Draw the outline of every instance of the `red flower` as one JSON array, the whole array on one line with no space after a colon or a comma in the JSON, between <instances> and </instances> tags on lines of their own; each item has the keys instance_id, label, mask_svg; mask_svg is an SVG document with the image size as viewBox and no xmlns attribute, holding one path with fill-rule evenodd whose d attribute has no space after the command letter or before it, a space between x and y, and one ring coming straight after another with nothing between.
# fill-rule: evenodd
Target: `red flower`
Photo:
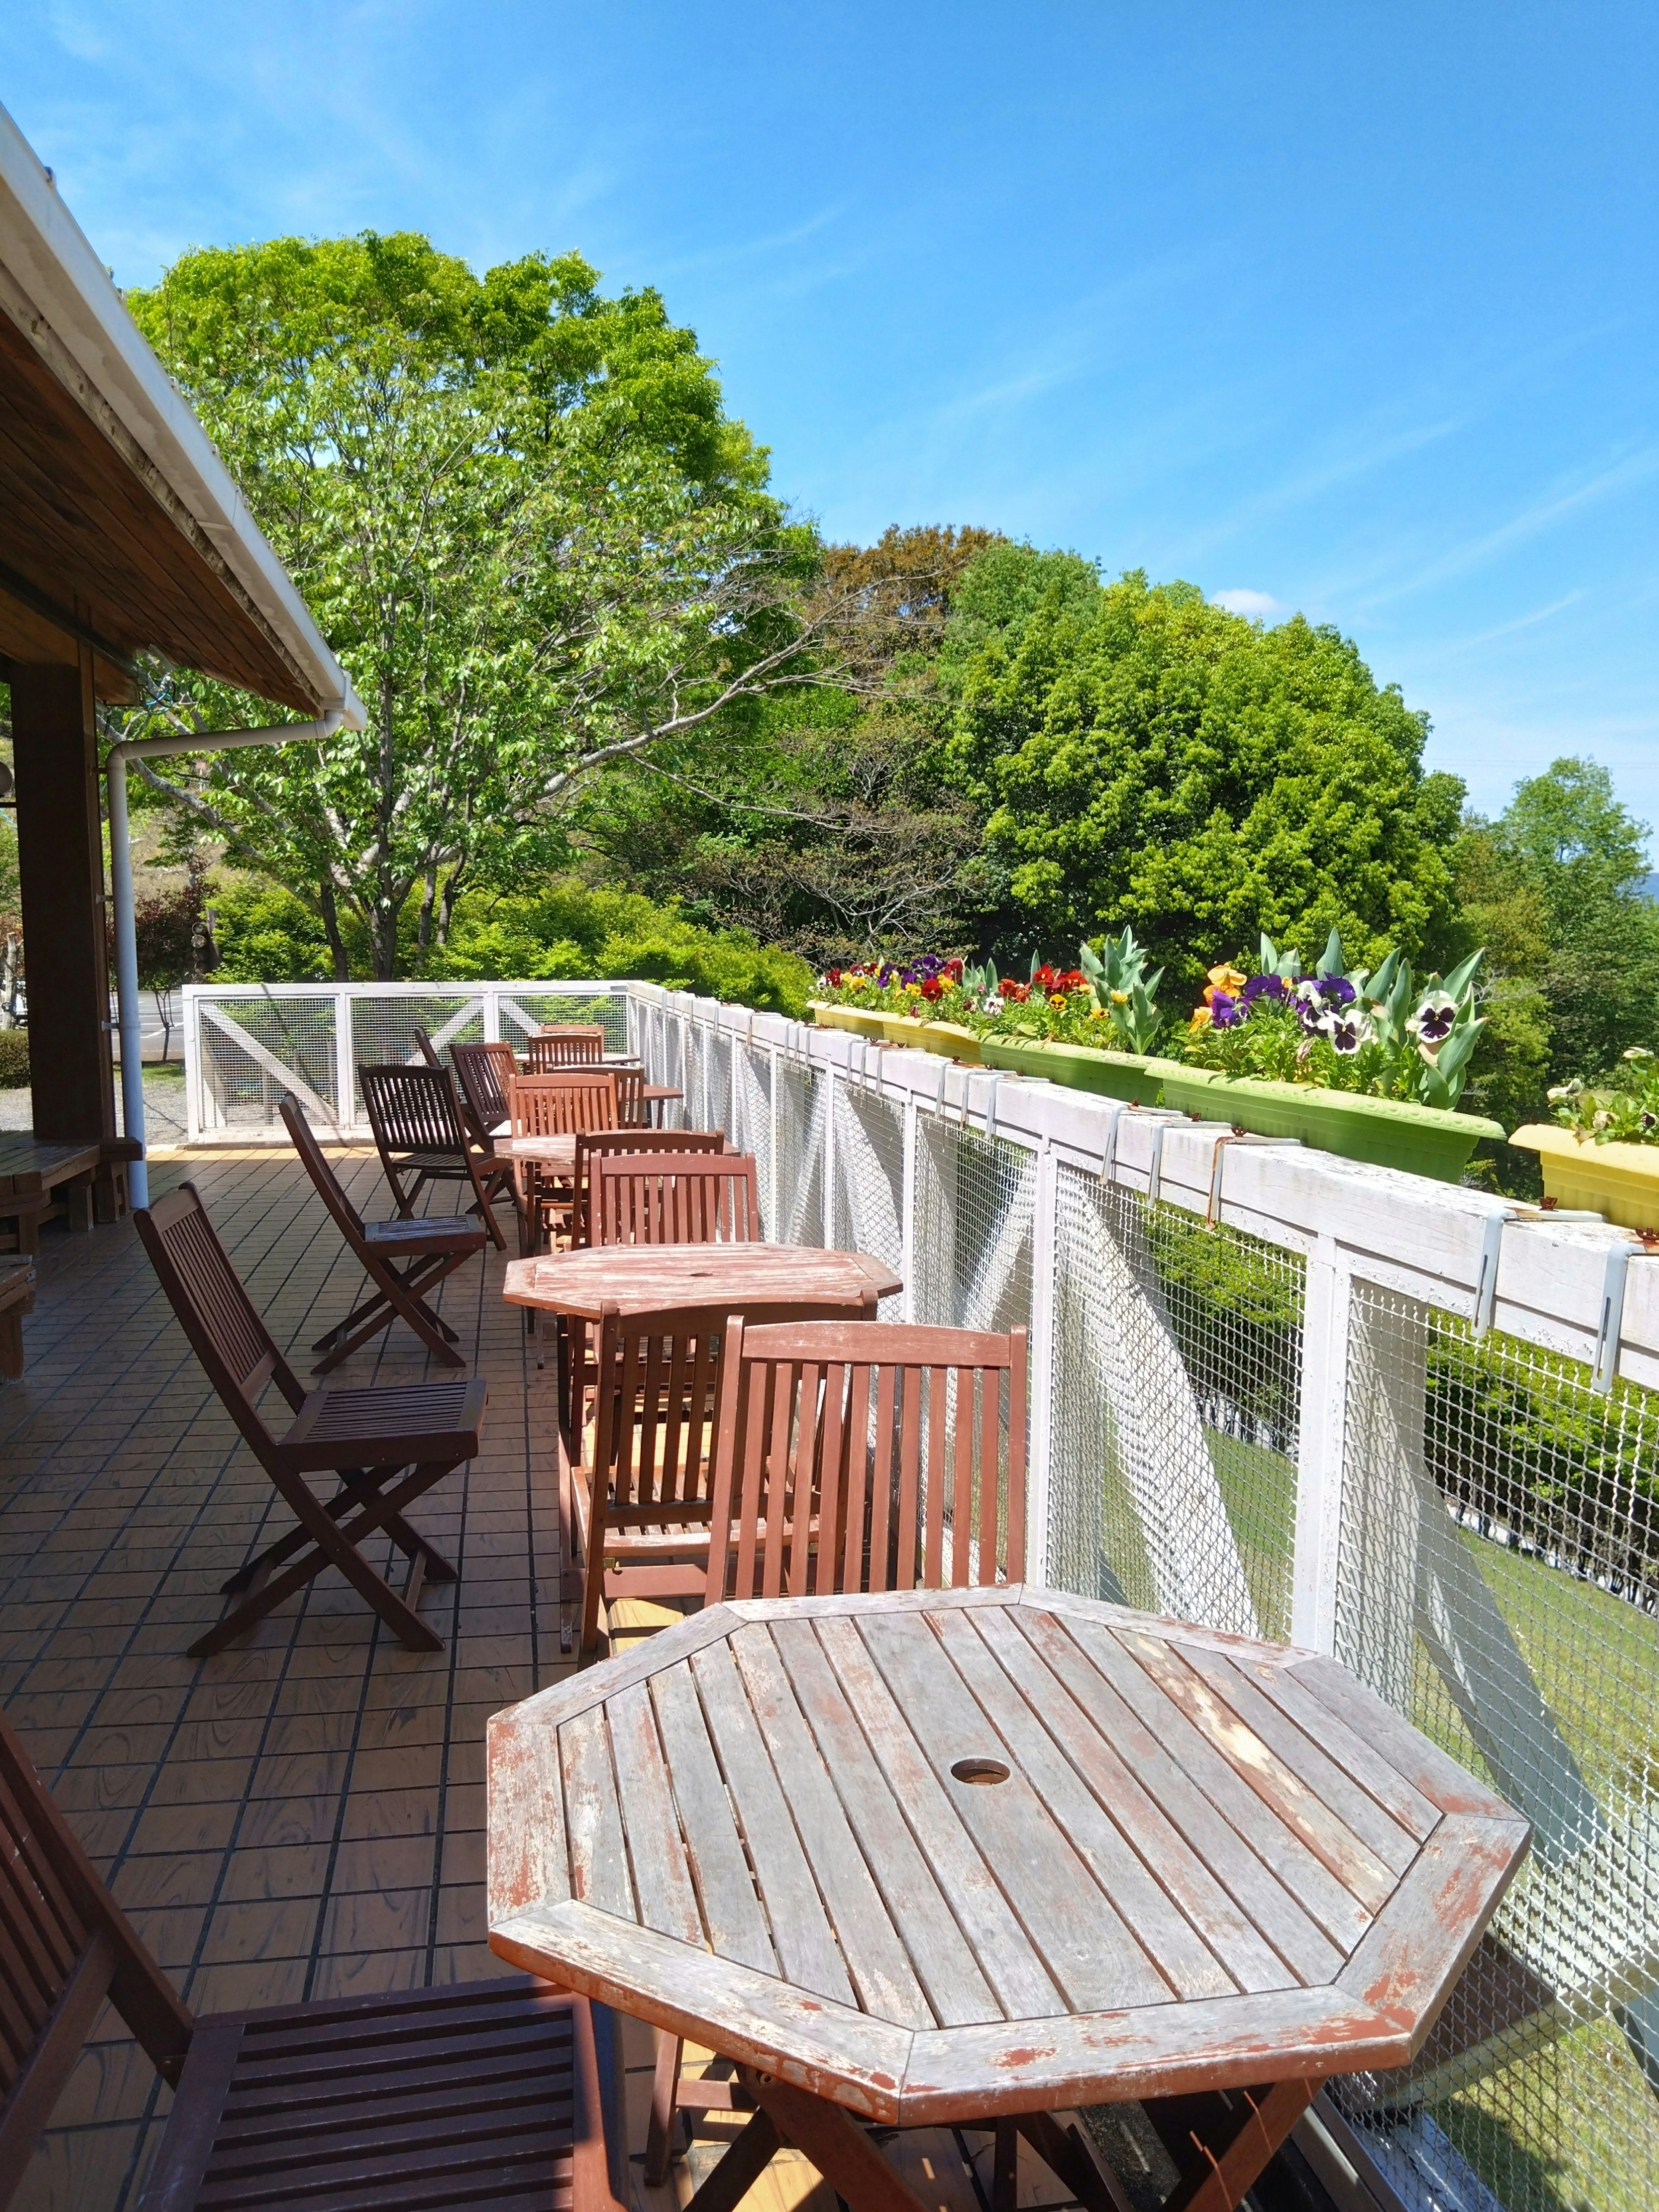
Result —
<instances>
[{"instance_id":1,"label":"red flower","mask_svg":"<svg viewBox=\"0 0 1659 2212\"><path fill-rule=\"evenodd\" d=\"M1055 988L1063 991L1073 991L1085 987L1085 978L1080 970L1073 969L1060 975L1055 982Z\"/></svg>"},{"instance_id":2,"label":"red flower","mask_svg":"<svg viewBox=\"0 0 1659 2212\"><path fill-rule=\"evenodd\" d=\"M946 961L943 973L954 982L960 982L964 974L964 962L959 957L953 957Z\"/></svg>"},{"instance_id":3,"label":"red flower","mask_svg":"<svg viewBox=\"0 0 1659 2212\"><path fill-rule=\"evenodd\" d=\"M1040 986L1046 991L1053 988L1056 981L1055 971L1049 966L1046 964L1038 969L1031 981L1035 984Z\"/></svg>"},{"instance_id":4,"label":"red flower","mask_svg":"<svg viewBox=\"0 0 1659 2212\"><path fill-rule=\"evenodd\" d=\"M832 968L827 971L826 981L832 988L838 988L842 981L842 971L838 968Z\"/></svg>"},{"instance_id":5,"label":"red flower","mask_svg":"<svg viewBox=\"0 0 1659 2212\"><path fill-rule=\"evenodd\" d=\"M937 976L923 979L920 986L922 997L931 1001L939 1000L943 995L944 986Z\"/></svg>"}]
</instances>

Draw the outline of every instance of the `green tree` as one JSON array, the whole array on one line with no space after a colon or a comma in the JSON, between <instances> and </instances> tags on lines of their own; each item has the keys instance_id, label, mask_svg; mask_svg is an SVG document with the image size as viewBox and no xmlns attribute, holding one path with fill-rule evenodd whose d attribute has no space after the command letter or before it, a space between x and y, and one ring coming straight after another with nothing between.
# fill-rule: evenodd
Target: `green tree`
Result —
<instances>
[{"instance_id":1,"label":"green tree","mask_svg":"<svg viewBox=\"0 0 1659 2212\"><path fill-rule=\"evenodd\" d=\"M1442 958L1454 915L1450 858L1462 793L1457 779L1422 771L1426 717L1407 708L1396 687L1378 688L1352 641L1298 617L1272 630L1209 605L1191 585L1152 586L1137 571L1107 586L1087 583L1080 563L1012 548L988 556L1003 617L963 665L952 762L986 817L987 860L1004 875L1002 929L1063 951L1084 936L1131 925L1179 989L1195 986L1217 959L1253 952L1261 931L1312 957L1335 926L1353 963L1374 962L1391 945L1420 964Z\"/></svg>"},{"instance_id":2,"label":"green tree","mask_svg":"<svg viewBox=\"0 0 1659 2212\"><path fill-rule=\"evenodd\" d=\"M470 884L510 884L564 855L563 816L586 778L702 729L775 685L836 678L848 595L824 592L817 544L766 492L767 456L724 411L712 367L651 291L607 300L580 257L528 257L478 276L419 235L191 251L129 306L208 427L368 708L369 729L325 745L231 753L202 767L147 772L155 792L216 832L230 860L280 880L316 910L336 975L347 974L352 922L363 932L374 974L389 978L443 940L457 899ZM215 726L247 719L246 702L175 675L164 678L125 727Z\"/></svg>"}]
</instances>

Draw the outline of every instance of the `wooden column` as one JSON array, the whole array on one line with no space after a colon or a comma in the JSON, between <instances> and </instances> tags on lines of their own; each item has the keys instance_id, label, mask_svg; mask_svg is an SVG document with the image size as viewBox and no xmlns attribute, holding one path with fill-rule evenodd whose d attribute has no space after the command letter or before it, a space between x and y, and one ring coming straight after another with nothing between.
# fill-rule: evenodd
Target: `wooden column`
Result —
<instances>
[{"instance_id":1,"label":"wooden column","mask_svg":"<svg viewBox=\"0 0 1659 2212\"><path fill-rule=\"evenodd\" d=\"M78 665L13 664L10 684L34 1133L41 1139L86 1142L114 1139L115 1133L103 851L91 651L83 646Z\"/></svg>"}]
</instances>

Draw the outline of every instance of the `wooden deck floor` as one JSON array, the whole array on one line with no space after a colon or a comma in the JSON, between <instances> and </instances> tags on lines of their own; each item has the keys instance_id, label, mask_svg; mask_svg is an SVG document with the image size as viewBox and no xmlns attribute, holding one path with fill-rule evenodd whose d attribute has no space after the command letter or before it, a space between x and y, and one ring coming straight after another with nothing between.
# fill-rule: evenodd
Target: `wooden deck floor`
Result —
<instances>
[{"instance_id":1,"label":"wooden deck floor","mask_svg":"<svg viewBox=\"0 0 1659 2212\"><path fill-rule=\"evenodd\" d=\"M195 1663L185 1648L220 1612L219 1583L287 1517L216 1401L171 1316L130 1224L84 1235L47 1231L24 1382L0 1389L0 1698L97 1864L192 2008L206 2009L471 1979L506 1970L484 1943L483 1749L486 1717L562 1673L552 1371L537 1372L493 1252L443 1286L441 1310L490 1389L485 1452L423 1499L414 1517L461 1569L458 1585L428 1589L422 1611L447 1640L441 1655L404 1653L336 1573L325 1574L234 1650ZM156 1164L156 1193L194 1179L257 1302L302 1374L305 1346L351 1307L362 1284L296 1163L267 1154ZM168 2094L112 2014L105 2014L16 2203L28 2212L124 2212L137 2203ZM909 2137L906 2171L930 2204L981 2212L988 2201L963 2160L978 2138ZM836 2200L802 2160L785 2153L749 2200L757 2212L834 2212ZM404 1380L425 1372L425 1354L397 1328L339 1371L339 1380ZM628 2034L631 2148L642 2152L652 2039L631 2024ZM675 2212L714 2149L709 2145L659 2193L632 2183L636 2212ZM343 1172L362 1211L390 1212L377 1162L359 1156ZM1036 2160L1022 2168L1022 2201L1035 2207L1068 2202Z\"/></svg>"}]
</instances>

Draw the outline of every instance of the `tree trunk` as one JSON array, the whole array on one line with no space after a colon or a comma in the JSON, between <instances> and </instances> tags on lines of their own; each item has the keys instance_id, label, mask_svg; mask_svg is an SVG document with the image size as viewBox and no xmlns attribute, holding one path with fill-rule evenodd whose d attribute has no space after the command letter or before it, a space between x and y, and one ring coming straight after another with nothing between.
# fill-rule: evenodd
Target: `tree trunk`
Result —
<instances>
[{"instance_id":1,"label":"tree trunk","mask_svg":"<svg viewBox=\"0 0 1659 2212\"><path fill-rule=\"evenodd\" d=\"M349 964L340 931L333 884L325 882L319 887L319 904L333 962L335 981L349 981Z\"/></svg>"},{"instance_id":2,"label":"tree trunk","mask_svg":"<svg viewBox=\"0 0 1659 2212\"><path fill-rule=\"evenodd\" d=\"M434 908L437 889L437 871L435 863L427 868L418 921L416 945L417 961L420 969L424 971L430 939Z\"/></svg>"},{"instance_id":3,"label":"tree trunk","mask_svg":"<svg viewBox=\"0 0 1659 2212\"><path fill-rule=\"evenodd\" d=\"M464 874L465 862L462 860L455 865L445 880L439 908L437 941L441 946L447 946L457 899Z\"/></svg>"}]
</instances>

